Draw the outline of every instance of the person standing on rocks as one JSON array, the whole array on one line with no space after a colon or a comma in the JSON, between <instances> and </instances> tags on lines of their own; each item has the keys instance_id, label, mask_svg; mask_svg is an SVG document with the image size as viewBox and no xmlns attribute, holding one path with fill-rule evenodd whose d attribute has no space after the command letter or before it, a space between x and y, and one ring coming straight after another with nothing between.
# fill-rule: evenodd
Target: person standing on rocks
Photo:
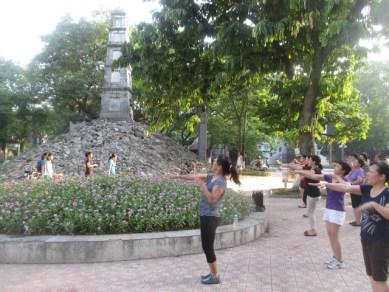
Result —
<instances>
[{"instance_id":1,"label":"person standing on rocks","mask_svg":"<svg viewBox=\"0 0 389 292\"><path fill-rule=\"evenodd\" d=\"M46 161L47 156L47 152L44 152L41 157L41 158L37 163L36 170L38 173L40 177L42 177L44 173Z\"/></svg>"},{"instance_id":2,"label":"person standing on rocks","mask_svg":"<svg viewBox=\"0 0 389 292\"><path fill-rule=\"evenodd\" d=\"M109 165L108 176L116 176L116 167L117 155L114 153L112 153L109 158L108 163Z\"/></svg>"},{"instance_id":3,"label":"person standing on rocks","mask_svg":"<svg viewBox=\"0 0 389 292\"><path fill-rule=\"evenodd\" d=\"M52 153L48 153L46 157L46 161L44 165L43 172L43 177L52 179L57 180L64 178L62 177L64 176L60 173L58 174L54 173L54 170L52 162L54 158L54 156Z\"/></svg>"},{"instance_id":4,"label":"person standing on rocks","mask_svg":"<svg viewBox=\"0 0 389 292\"><path fill-rule=\"evenodd\" d=\"M226 156L220 156L212 163L212 171L207 174L168 176L172 179L182 179L194 181L200 188L203 194L201 198L199 214L200 218L200 230L202 246L204 252L209 266L210 272L207 276L201 276L201 284L220 284L220 279L214 248L214 244L216 229L220 221L219 204L224 195L227 185L225 176L230 175L234 183L240 184L239 177L237 170Z\"/></svg>"},{"instance_id":5,"label":"person standing on rocks","mask_svg":"<svg viewBox=\"0 0 389 292\"><path fill-rule=\"evenodd\" d=\"M85 175L86 177L94 175L93 174L93 169L99 166L99 164L95 163L93 163L93 153L91 151L87 151L85 155L86 156L85 167L86 165Z\"/></svg>"}]
</instances>

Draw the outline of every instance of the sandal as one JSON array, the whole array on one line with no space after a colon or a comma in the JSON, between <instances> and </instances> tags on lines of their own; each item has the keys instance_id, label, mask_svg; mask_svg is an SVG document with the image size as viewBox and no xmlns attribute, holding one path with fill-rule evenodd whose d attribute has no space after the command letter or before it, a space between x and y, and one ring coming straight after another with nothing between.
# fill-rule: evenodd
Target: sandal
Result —
<instances>
[{"instance_id":1,"label":"sandal","mask_svg":"<svg viewBox=\"0 0 389 292\"><path fill-rule=\"evenodd\" d=\"M362 225L360 224L359 224L354 221L349 223L351 224L350 225L355 227L359 227Z\"/></svg>"},{"instance_id":2,"label":"sandal","mask_svg":"<svg viewBox=\"0 0 389 292\"><path fill-rule=\"evenodd\" d=\"M304 236L317 236L317 233L309 233L309 231L304 231Z\"/></svg>"}]
</instances>

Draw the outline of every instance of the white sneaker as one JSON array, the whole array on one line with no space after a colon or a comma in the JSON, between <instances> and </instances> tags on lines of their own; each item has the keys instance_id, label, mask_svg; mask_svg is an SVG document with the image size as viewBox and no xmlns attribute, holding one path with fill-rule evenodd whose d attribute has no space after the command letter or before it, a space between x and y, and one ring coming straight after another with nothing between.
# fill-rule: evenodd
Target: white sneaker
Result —
<instances>
[{"instance_id":1,"label":"white sneaker","mask_svg":"<svg viewBox=\"0 0 389 292\"><path fill-rule=\"evenodd\" d=\"M324 262L326 263L323 264L327 265L331 263L335 260L337 259L333 256L334 257L330 257L332 258Z\"/></svg>"},{"instance_id":2,"label":"white sneaker","mask_svg":"<svg viewBox=\"0 0 389 292\"><path fill-rule=\"evenodd\" d=\"M340 269L344 268L344 263L339 261L338 260L334 258L334 260L327 265L327 268L333 270L338 269Z\"/></svg>"}]
</instances>

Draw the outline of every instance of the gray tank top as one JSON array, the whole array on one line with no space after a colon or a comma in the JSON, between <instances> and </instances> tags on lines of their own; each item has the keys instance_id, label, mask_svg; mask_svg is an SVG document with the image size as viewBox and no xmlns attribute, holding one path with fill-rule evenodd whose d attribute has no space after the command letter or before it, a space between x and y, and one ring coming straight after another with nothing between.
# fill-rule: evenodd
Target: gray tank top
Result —
<instances>
[{"instance_id":1,"label":"gray tank top","mask_svg":"<svg viewBox=\"0 0 389 292\"><path fill-rule=\"evenodd\" d=\"M222 198L223 197L227 186L225 177L221 176L215 177L213 173L211 171L209 174L208 172L207 183L207 187L210 192L212 192L213 187L216 186L220 187L224 190L223 194L217 202L212 204L208 202L208 201L207 197L203 194L201 198L199 211L199 215L202 216L213 216L220 217L219 210L219 204Z\"/></svg>"}]
</instances>

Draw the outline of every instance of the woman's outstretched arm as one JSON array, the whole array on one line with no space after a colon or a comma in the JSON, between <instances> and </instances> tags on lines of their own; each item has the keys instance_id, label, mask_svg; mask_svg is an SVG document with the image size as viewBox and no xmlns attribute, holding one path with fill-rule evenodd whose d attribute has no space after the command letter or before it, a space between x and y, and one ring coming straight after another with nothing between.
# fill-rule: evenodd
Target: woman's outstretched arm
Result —
<instances>
[{"instance_id":1,"label":"woman's outstretched arm","mask_svg":"<svg viewBox=\"0 0 389 292\"><path fill-rule=\"evenodd\" d=\"M188 175L168 175L167 177L170 179L181 179L185 180L194 181L197 179L202 179L200 180L206 181L208 175L206 174L200 174L196 175L190 174L186 174Z\"/></svg>"},{"instance_id":2,"label":"woman's outstretched arm","mask_svg":"<svg viewBox=\"0 0 389 292\"><path fill-rule=\"evenodd\" d=\"M335 183L321 182L319 183L309 183L309 185L316 186L318 187L331 189L340 192L346 192L358 195L362 195L362 193L359 185L351 185L340 183Z\"/></svg>"}]
</instances>

